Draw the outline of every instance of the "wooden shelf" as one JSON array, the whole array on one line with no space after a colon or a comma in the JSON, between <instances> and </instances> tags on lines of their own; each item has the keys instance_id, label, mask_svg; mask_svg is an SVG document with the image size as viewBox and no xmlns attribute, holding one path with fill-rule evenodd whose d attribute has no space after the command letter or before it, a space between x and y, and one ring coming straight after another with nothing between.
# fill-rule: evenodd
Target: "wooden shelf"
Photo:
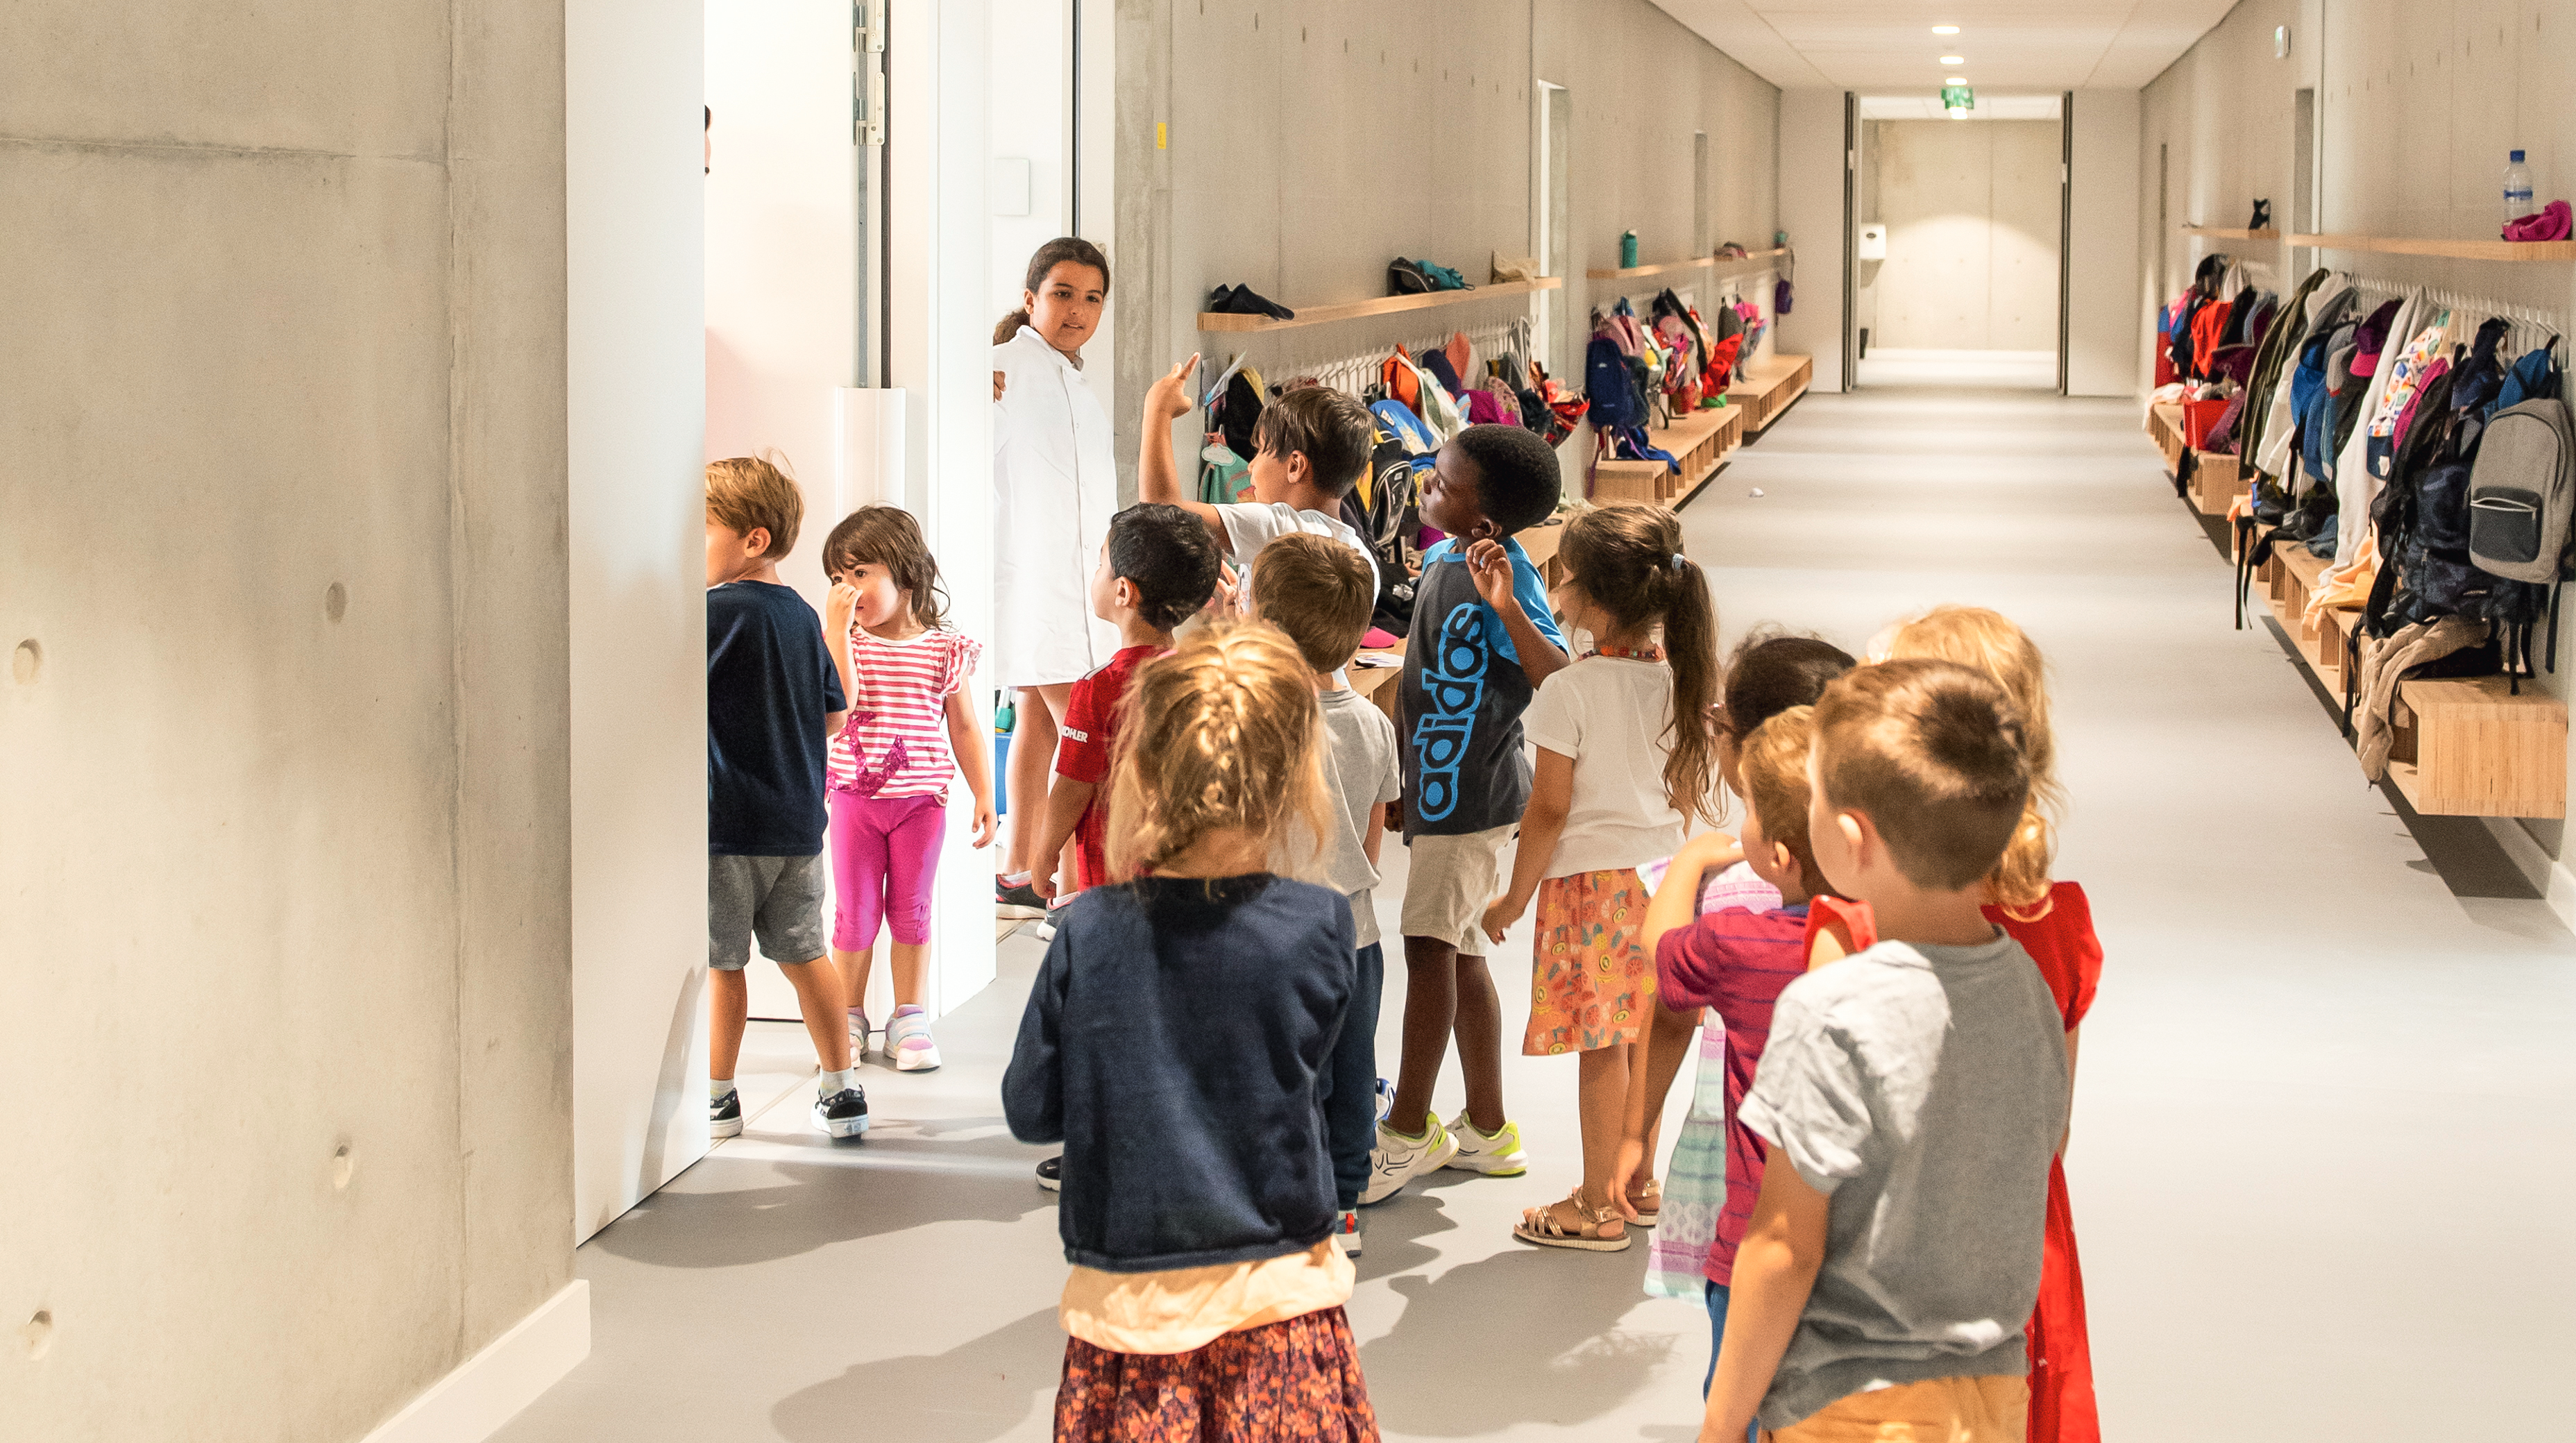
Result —
<instances>
[{"instance_id":1,"label":"wooden shelf","mask_svg":"<svg viewBox=\"0 0 2576 1443\"><path fill-rule=\"evenodd\" d=\"M2184 225L2179 228L2183 234L2207 238L2267 241L2274 241L2280 238L2281 233L2275 228L2251 229L2233 229Z\"/></svg>"},{"instance_id":2,"label":"wooden shelf","mask_svg":"<svg viewBox=\"0 0 2576 1443\"><path fill-rule=\"evenodd\" d=\"M2504 676L2467 679L2409 679L2400 683L2401 695L2416 719L2400 736L2413 740L2412 758L2392 761L2390 771L2400 790L2420 814L2555 818L2565 815L2564 776L2567 717L2564 703L2539 691L2528 677L2517 696Z\"/></svg>"},{"instance_id":3,"label":"wooden shelf","mask_svg":"<svg viewBox=\"0 0 2576 1443\"><path fill-rule=\"evenodd\" d=\"M2576 241L2522 242L2379 237L2349 234L2291 234L2287 238L2289 245L2322 249L2507 262L2576 262Z\"/></svg>"},{"instance_id":4,"label":"wooden shelf","mask_svg":"<svg viewBox=\"0 0 2576 1443\"><path fill-rule=\"evenodd\" d=\"M1809 386L1812 376L1811 357L1776 353L1767 360L1750 361L1740 371L1728 391L1729 403L1747 408L1742 430L1748 439L1767 429Z\"/></svg>"},{"instance_id":5,"label":"wooden shelf","mask_svg":"<svg viewBox=\"0 0 2576 1443\"><path fill-rule=\"evenodd\" d=\"M1588 269L1587 276L1592 279L1621 279L1650 276L1707 267L1712 264L1712 257L1700 258L1611 269Z\"/></svg>"},{"instance_id":6,"label":"wooden shelf","mask_svg":"<svg viewBox=\"0 0 2576 1443\"><path fill-rule=\"evenodd\" d=\"M1294 319L1280 320L1263 315L1198 312L1197 329L1204 333L1236 333L1287 329L1459 304L1561 288L1563 278L1543 277L1533 280L1495 283L1462 290L1385 297L1357 302L1295 308Z\"/></svg>"},{"instance_id":7,"label":"wooden shelf","mask_svg":"<svg viewBox=\"0 0 2576 1443\"><path fill-rule=\"evenodd\" d=\"M1788 246L1749 252L1746 256L1737 258L1713 258L1711 264L1716 274L1723 277L1745 274L1774 268L1775 258L1789 254Z\"/></svg>"}]
</instances>

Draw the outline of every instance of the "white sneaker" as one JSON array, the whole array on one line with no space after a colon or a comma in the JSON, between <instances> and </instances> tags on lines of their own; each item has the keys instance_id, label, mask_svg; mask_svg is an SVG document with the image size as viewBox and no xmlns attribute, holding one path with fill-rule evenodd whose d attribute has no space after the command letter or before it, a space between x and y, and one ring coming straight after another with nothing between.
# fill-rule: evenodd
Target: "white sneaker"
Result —
<instances>
[{"instance_id":1,"label":"white sneaker","mask_svg":"<svg viewBox=\"0 0 2576 1443\"><path fill-rule=\"evenodd\" d=\"M1489 1134L1478 1131L1463 1112L1447 1124L1450 1134L1456 1143L1456 1151L1444 1166L1494 1177L1522 1176L1526 1171L1526 1156L1516 1124L1508 1120L1498 1130Z\"/></svg>"},{"instance_id":2,"label":"white sneaker","mask_svg":"<svg viewBox=\"0 0 2576 1443\"><path fill-rule=\"evenodd\" d=\"M1437 1171L1455 1155L1459 1145L1434 1115L1426 1118L1425 1132L1420 1137L1408 1137L1379 1123L1371 1156L1371 1177L1359 1200L1363 1204L1374 1204L1394 1195L1409 1180Z\"/></svg>"},{"instance_id":3,"label":"white sneaker","mask_svg":"<svg viewBox=\"0 0 2576 1443\"><path fill-rule=\"evenodd\" d=\"M849 1009L846 1014L853 1066L863 1062L867 1057L873 1030L869 1020L863 1010Z\"/></svg>"}]
</instances>

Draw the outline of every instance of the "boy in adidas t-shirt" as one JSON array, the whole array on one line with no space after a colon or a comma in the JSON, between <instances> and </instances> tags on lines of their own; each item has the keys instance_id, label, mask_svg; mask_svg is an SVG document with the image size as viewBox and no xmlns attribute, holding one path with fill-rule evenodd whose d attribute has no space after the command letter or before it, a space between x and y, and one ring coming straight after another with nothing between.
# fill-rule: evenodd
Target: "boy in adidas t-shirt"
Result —
<instances>
[{"instance_id":1,"label":"boy in adidas t-shirt","mask_svg":"<svg viewBox=\"0 0 2576 1443\"><path fill-rule=\"evenodd\" d=\"M1369 561L1374 596L1380 585L1375 558L1359 533L1341 519L1342 502L1369 467L1375 445L1376 421L1356 398L1320 385L1296 388L1266 404L1254 426L1255 455L1248 459L1251 502L1216 505L1188 499L1182 490L1171 439L1172 423L1194 410L1185 385L1199 358L1195 355L1156 382L1147 395L1138 479L1140 499L1178 505L1204 522L1214 542L1226 552L1239 586L1264 545L1279 536L1303 532L1345 542Z\"/></svg>"},{"instance_id":2,"label":"boy in adidas t-shirt","mask_svg":"<svg viewBox=\"0 0 2576 1443\"><path fill-rule=\"evenodd\" d=\"M1380 1126L1365 1203L1383 1201L1411 1179L1448 1165L1505 1177L1525 1171L1526 1156L1501 1104L1501 1005L1484 961L1483 911L1500 889L1500 858L1526 808L1532 777L1520 720L1539 683L1569 662L1540 574L1512 536L1549 518L1561 495L1558 457L1546 441L1520 426L1471 425L1441 448L1420 500L1421 520L1448 536L1424 554L1400 685L1404 831L1411 860L1401 919L1408 978L1402 1056L1392 1110ZM1430 1111L1432 1089L1453 1032L1466 1082L1466 1108L1446 1128Z\"/></svg>"}]
</instances>

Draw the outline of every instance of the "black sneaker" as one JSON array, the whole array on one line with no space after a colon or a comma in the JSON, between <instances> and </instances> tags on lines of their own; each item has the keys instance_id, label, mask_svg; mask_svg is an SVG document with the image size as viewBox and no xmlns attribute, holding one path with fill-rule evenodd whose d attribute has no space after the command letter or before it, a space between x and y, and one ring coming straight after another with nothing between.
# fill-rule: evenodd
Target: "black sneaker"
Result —
<instances>
[{"instance_id":1,"label":"black sneaker","mask_svg":"<svg viewBox=\"0 0 2576 1443\"><path fill-rule=\"evenodd\" d=\"M853 1086L827 1097L818 1097L812 1107L812 1117L817 1126L835 1138L845 1138L864 1134L869 1128L868 1107L862 1090Z\"/></svg>"},{"instance_id":2,"label":"black sneaker","mask_svg":"<svg viewBox=\"0 0 2576 1443\"><path fill-rule=\"evenodd\" d=\"M1061 1191L1061 1170L1062 1160L1061 1155L1047 1159L1036 1166L1037 1180L1042 1189L1050 1191Z\"/></svg>"},{"instance_id":3,"label":"black sneaker","mask_svg":"<svg viewBox=\"0 0 2576 1443\"><path fill-rule=\"evenodd\" d=\"M726 1093L721 1099L712 1100L710 1106L711 1136L717 1138L737 1137L743 1130L743 1122L739 1091L735 1089Z\"/></svg>"},{"instance_id":4,"label":"black sneaker","mask_svg":"<svg viewBox=\"0 0 2576 1443\"><path fill-rule=\"evenodd\" d=\"M1047 915L1047 902L1027 883L1011 885L996 877L997 916L1002 918L1041 919Z\"/></svg>"}]
</instances>

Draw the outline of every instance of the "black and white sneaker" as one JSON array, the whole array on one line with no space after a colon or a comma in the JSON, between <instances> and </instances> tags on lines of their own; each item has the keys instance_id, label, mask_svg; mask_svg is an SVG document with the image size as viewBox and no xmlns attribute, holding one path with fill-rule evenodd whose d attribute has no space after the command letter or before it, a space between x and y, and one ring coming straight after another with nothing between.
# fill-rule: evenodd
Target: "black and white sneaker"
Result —
<instances>
[{"instance_id":1,"label":"black and white sneaker","mask_svg":"<svg viewBox=\"0 0 2576 1443\"><path fill-rule=\"evenodd\" d=\"M818 1097L812 1107L812 1117L817 1126L835 1138L845 1138L864 1134L869 1128L868 1106L862 1090L853 1086L827 1097Z\"/></svg>"},{"instance_id":2,"label":"black and white sneaker","mask_svg":"<svg viewBox=\"0 0 2576 1443\"><path fill-rule=\"evenodd\" d=\"M727 1092L721 1099L710 1100L711 1137L726 1138L737 1136L743 1131L743 1119L738 1089Z\"/></svg>"},{"instance_id":3,"label":"black and white sneaker","mask_svg":"<svg viewBox=\"0 0 2576 1443\"><path fill-rule=\"evenodd\" d=\"M1061 1170L1062 1160L1061 1155L1047 1159L1036 1166L1036 1178L1042 1189L1061 1192Z\"/></svg>"},{"instance_id":4,"label":"black and white sneaker","mask_svg":"<svg viewBox=\"0 0 2576 1443\"><path fill-rule=\"evenodd\" d=\"M1044 919L1048 914L1047 902L1028 883L1006 884L996 877L997 917L1023 920Z\"/></svg>"}]
</instances>

